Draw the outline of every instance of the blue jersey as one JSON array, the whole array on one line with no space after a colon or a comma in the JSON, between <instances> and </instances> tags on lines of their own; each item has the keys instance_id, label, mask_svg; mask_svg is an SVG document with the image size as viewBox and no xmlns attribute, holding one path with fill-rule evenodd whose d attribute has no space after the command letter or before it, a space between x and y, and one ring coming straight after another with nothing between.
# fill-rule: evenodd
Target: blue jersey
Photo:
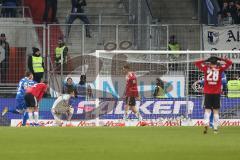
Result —
<instances>
[{"instance_id":1,"label":"blue jersey","mask_svg":"<svg viewBox=\"0 0 240 160\"><path fill-rule=\"evenodd\" d=\"M17 90L17 94L16 98L18 98L23 97L25 93L24 84L25 83L29 80L27 79L29 78L26 77L22 78L19 82Z\"/></svg>"},{"instance_id":2,"label":"blue jersey","mask_svg":"<svg viewBox=\"0 0 240 160\"><path fill-rule=\"evenodd\" d=\"M24 87L25 89L32 86L37 83L38 82L36 82L33 80L27 80L26 82L25 80Z\"/></svg>"},{"instance_id":3,"label":"blue jersey","mask_svg":"<svg viewBox=\"0 0 240 160\"><path fill-rule=\"evenodd\" d=\"M36 82L32 80L30 80L26 77L22 78L19 82L17 92L16 99L23 99L25 93L25 89L28 87L33 86Z\"/></svg>"},{"instance_id":4,"label":"blue jersey","mask_svg":"<svg viewBox=\"0 0 240 160\"><path fill-rule=\"evenodd\" d=\"M26 88L31 86L35 84L36 82L32 80L30 80L26 77L22 78L19 82L17 90L16 101L16 109L19 111L27 108L26 107L26 106L24 98L25 92L25 90Z\"/></svg>"}]
</instances>

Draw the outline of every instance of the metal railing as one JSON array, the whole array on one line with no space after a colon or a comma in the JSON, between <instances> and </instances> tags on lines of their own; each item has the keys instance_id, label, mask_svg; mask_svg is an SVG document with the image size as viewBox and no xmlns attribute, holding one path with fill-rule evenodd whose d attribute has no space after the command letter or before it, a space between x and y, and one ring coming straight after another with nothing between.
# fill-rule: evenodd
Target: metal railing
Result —
<instances>
[{"instance_id":1,"label":"metal railing","mask_svg":"<svg viewBox=\"0 0 240 160\"><path fill-rule=\"evenodd\" d=\"M149 1L147 0L129 0L128 3L128 7L127 7L129 10L129 14L133 15L135 18L134 24L150 24L152 21L153 16Z\"/></svg>"},{"instance_id":2,"label":"metal railing","mask_svg":"<svg viewBox=\"0 0 240 160\"><path fill-rule=\"evenodd\" d=\"M152 11L149 0L145 0L146 5L148 9L149 13L152 18L154 17Z\"/></svg>"},{"instance_id":3,"label":"metal railing","mask_svg":"<svg viewBox=\"0 0 240 160\"><path fill-rule=\"evenodd\" d=\"M67 15L65 19L65 23L67 24L69 17L73 15L74 16L86 16L88 18L97 18L98 21L93 24L107 24L103 21L106 19L111 18L122 18L127 17L128 19L128 23L132 23L133 17L134 19L133 15L129 14L113 14L101 13L97 14L81 13L71 13Z\"/></svg>"},{"instance_id":4,"label":"metal railing","mask_svg":"<svg viewBox=\"0 0 240 160\"><path fill-rule=\"evenodd\" d=\"M135 24L88 24L92 37L90 38L85 37L85 28L87 25L72 24L72 28L68 45L69 53L72 56L86 55L95 51L96 50L111 48L111 45L116 45L116 49L135 50L167 50L168 42L168 35L175 34L183 50L199 50L201 39L200 35L201 25L149 25L145 24L139 25ZM9 26L9 24L0 25L1 32L6 34L7 39L11 45L10 47L15 47L20 49L18 52L20 57L32 54L31 47L39 47L45 59L51 58L49 56L54 54L55 49L57 45L57 41L61 33L65 34L63 29L69 25L63 24L49 24L47 29L45 25L24 25L26 24ZM10 72L14 79L14 81L8 83L16 83L19 77L23 76L23 72L19 73L17 77ZM18 61L14 59L12 66L14 66L14 72L21 68L17 66ZM26 66L21 69L26 70ZM141 31L141 35L137 34ZM23 59L24 63L27 59ZM46 67L50 67L49 63Z\"/></svg>"},{"instance_id":5,"label":"metal railing","mask_svg":"<svg viewBox=\"0 0 240 160\"><path fill-rule=\"evenodd\" d=\"M1 47L8 51L3 57L5 57L1 59L0 86L0 93L6 93L12 94L16 90L16 86L19 81L24 75L24 74L28 69L27 64L27 60L28 56L32 54L32 47L36 47L40 49L42 54L45 59L46 55L46 51L45 47L46 43L45 26L44 25L40 25L26 24L24 19L9 21L6 17L6 21L3 17L2 20L2 24L0 24L0 31L5 34L6 40L9 44L9 51L5 47L0 45ZM3 52L1 52L0 56L2 58Z\"/></svg>"},{"instance_id":6,"label":"metal railing","mask_svg":"<svg viewBox=\"0 0 240 160\"><path fill-rule=\"evenodd\" d=\"M4 18L25 18L27 17L32 18L32 14L30 8L26 6L20 6L12 7L4 6L0 6L1 14L0 16Z\"/></svg>"},{"instance_id":7,"label":"metal railing","mask_svg":"<svg viewBox=\"0 0 240 160\"><path fill-rule=\"evenodd\" d=\"M201 49L201 30L201 25L196 24L182 25L181 24L175 25L150 25L144 24L140 25L134 24L81 24L72 24L71 29L69 36L67 40L67 45L71 46L72 50L70 49L73 53L88 53L93 51L97 49L103 49L106 44L110 42L113 42L119 45L123 41L130 41L133 45L128 49L143 50L167 50L168 42L168 38L170 35L174 35L177 37L177 41L181 44L181 48L187 50L197 50ZM66 24L49 24L49 31L56 26L62 27L63 35L64 37L66 34L65 29L71 25ZM85 32L86 25L89 29L92 37L90 38L85 37ZM48 34L54 39L58 39L59 34L53 32ZM142 34L137 34L140 32ZM50 44L51 46L55 44ZM78 49L76 50L72 48Z\"/></svg>"}]
</instances>

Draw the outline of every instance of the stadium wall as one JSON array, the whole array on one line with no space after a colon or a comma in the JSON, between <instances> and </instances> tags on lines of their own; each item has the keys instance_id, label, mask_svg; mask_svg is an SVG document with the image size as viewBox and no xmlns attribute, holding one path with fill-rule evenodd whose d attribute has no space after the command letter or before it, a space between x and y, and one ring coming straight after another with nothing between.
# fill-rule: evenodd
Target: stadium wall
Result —
<instances>
[{"instance_id":1,"label":"stadium wall","mask_svg":"<svg viewBox=\"0 0 240 160\"><path fill-rule=\"evenodd\" d=\"M184 98L175 98L153 99L143 99L136 104L140 111L144 119L148 125L166 126L187 125L193 126L198 125L202 125L203 112L202 103L202 97L189 97L188 101ZM122 119L124 111L124 101L115 99L100 99L100 102L97 106L95 100L86 101L82 98L76 98L73 104L74 109L73 122L76 126L83 126L92 124L97 126L114 125L118 125L118 123L132 126L139 125L134 114L130 114L130 122L122 122ZM239 104L240 98L236 98L232 99L223 97L221 99L221 111L222 125L235 125L239 126L240 119ZM52 124L53 118L51 114L51 108L55 98L44 98L40 104L40 118L41 122L45 125ZM4 109L2 106L15 106L15 98L0 98L0 110ZM21 123L21 116L9 113L6 118L12 121L11 126L19 126Z\"/></svg>"}]
</instances>

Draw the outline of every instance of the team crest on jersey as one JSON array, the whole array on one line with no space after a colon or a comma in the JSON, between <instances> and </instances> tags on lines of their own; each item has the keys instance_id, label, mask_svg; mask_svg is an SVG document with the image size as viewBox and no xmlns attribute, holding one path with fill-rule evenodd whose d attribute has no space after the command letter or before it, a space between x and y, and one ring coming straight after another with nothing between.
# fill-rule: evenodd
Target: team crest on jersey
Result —
<instances>
[{"instance_id":1,"label":"team crest on jersey","mask_svg":"<svg viewBox=\"0 0 240 160\"><path fill-rule=\"evenodd\" d=\"M208 32L208 43L212 45L214 45L218 43L219 39L219 32L209 31Z\"/></svg>"}]
</instances>

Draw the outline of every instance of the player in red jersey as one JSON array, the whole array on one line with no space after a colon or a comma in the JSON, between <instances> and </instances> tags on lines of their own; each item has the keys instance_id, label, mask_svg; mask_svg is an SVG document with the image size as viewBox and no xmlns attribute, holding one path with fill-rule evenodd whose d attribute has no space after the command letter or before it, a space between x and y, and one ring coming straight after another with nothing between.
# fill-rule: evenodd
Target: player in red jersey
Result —
<instances>
[{"instance_id":1,"label":"player in red jersey","mask_svg":"<svg viewBox=\"0 0 240 160\"><path fill-rule=\"evenodd\" d=\"M38 104L40 100L41 100L43 96L46 92L48 87L47 82L42 82L44 83L38 83L32 86L27 89L24 97L26 105L29 118L29 121L31 125L38 125L38 120L39 116L38 109ZM35 123L33 123L33 118L34 116Z\"/></svg>"},{"instance_id":2,"label":"player in red jersey","mask_svg":"<svg viewBox=\"0 0 240 160\"><path fill-rule=\"evenodd\" d=\"M126 75L126 82L125 95L126 101L124 117L125 121L128 117L128 113L129 109L135 114L138 119L139 120L143 119L142 118L139 112L136 107L136 98L140 99L139 98L139 97L137 85L137 79L135 73L130 71L130 67L127 65L126 64L123 68L124 75L125 73Z\"/></svg>"},{"instance_id":3,"label":"player in red jersey","mask_svg":"<svg viewBox=\"0 0 240 160\"><path fill-rule=\"evenodd\" d=\"M214 119L214 133L218 133L219 118L220 98L221 92L222 92L221 88L222 84L221 76L224 71L231 66L232 62L232 60L215 57L211 57L206 60L200 60L195 62L195 64L200 70L204 72L204 87L203 91L204 95L204 104L205 108L204 119L205 126L204 127L204 134L206 134L208 129L211 112L213 109ZM220 62L224 62L226 64L218 63Z\"/></svg>"}]
</instances>

